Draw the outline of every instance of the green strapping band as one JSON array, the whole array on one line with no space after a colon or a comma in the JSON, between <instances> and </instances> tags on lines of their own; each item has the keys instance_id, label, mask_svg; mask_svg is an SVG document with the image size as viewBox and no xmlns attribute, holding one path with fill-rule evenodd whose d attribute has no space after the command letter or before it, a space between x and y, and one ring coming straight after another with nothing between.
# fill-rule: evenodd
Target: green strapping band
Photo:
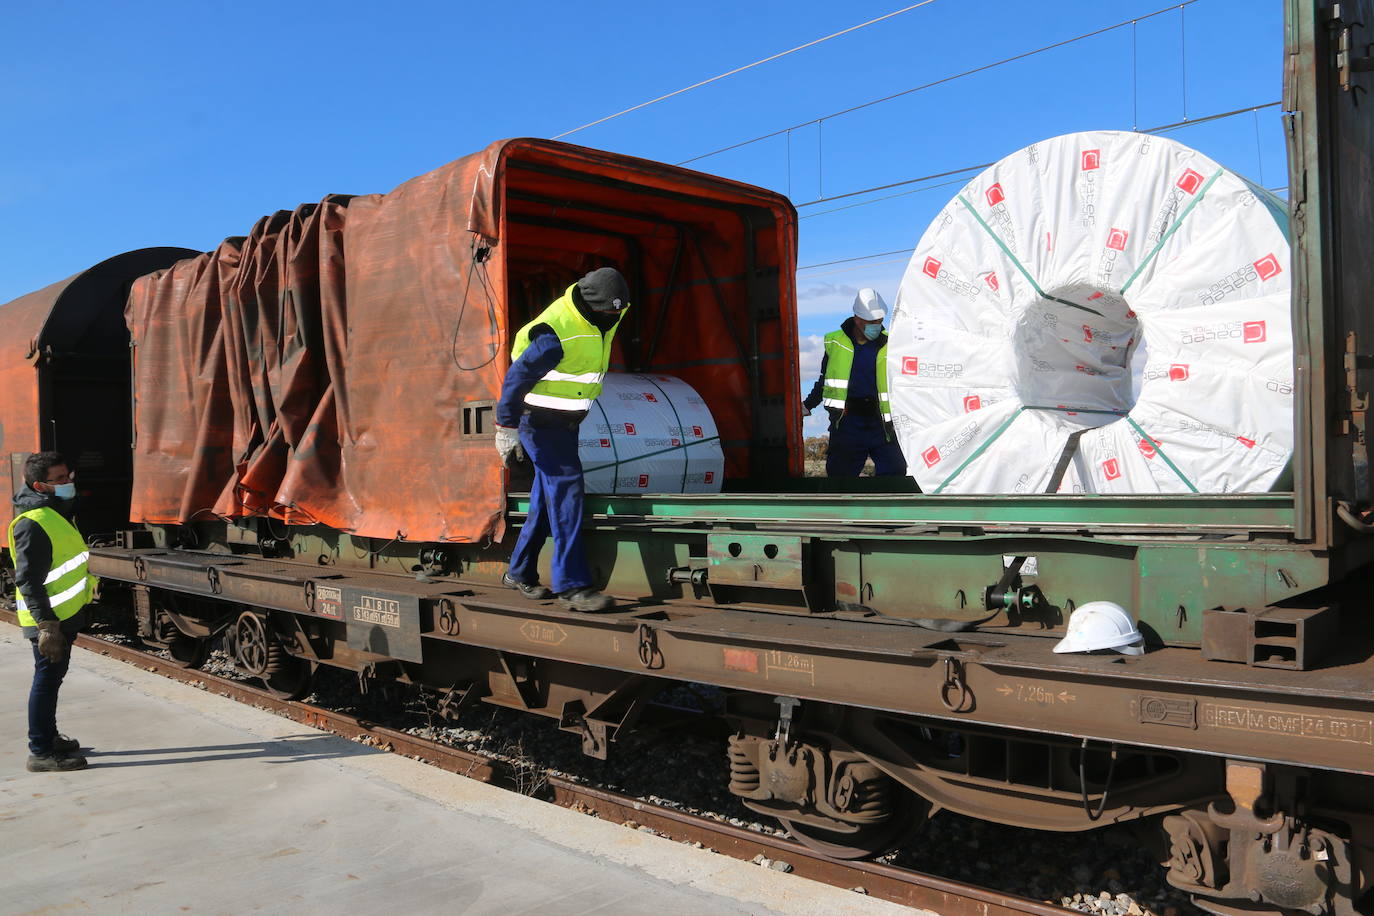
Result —
<instances>
[{"instance_id":1,"label":"green strapping band","mask_svg":"<svg viewBox=\"0 0 1374 916\"><path fill-rule=\"evenodd\" d=\"M1141 436L1148 441L1164 460L1171 470L1182 480L1192 493L1197 494L1198 490L1172 461L1157 440L1149 437L1141 427L1128 414L1126 418L1131 427Z\"/></svg>"},{"instance_id":2,"label":"green strapping band","mask_svg":"<svg viewBox=\"0 0 1374 916\"><path fill-rule=\"evenodd\" d=\"M1197 194L1180 215L1174 223L1160 238L1158 242L1127 280L1120 291L1123 295L1144 269L1154 258L1192 210L1201 200L1215 181L1223 174L1224 169L1218 169L1204 184Z\"/></svg>"},{"instance_id":3,"label":"green strapping band","mask_svg":"<svg viewBox=\"0 0 1374 916\"><path fill-rule=\"evenodd\" d=\"M665 401L672 410L679 434L685 440L685 430L672 400L663 389L651 378L645 376L643 377L656 387L663 396ZM684 461L682 477L681 488L685 493L688 473L687 465Z\"/></svg>"},{"instance_id":4,"label":"green strapping band","mask_svg":"<svg viewBox=\"0 0 1374 916\"><path fill-rule=\"evenodd\" d=\"M718 440L720 436L716 435L670 447L623 460L618 460L618 451L616 461L584 469L584 474L608 468L618 467L622 465L657 456ZM612 442L614 446L614 436Z\"/></svg>"},{"instance_id":5,"label":"green strapping band","mask_svg":"<svg viewBox=\"0 0 1374 916\"><path fill-rule=\"evenodd\" d=\"M1037 294L1043 298L1102 317L1103 314L1091 308L1046 294L1036 281L1003 241L982 218L964 196L960 194L958 199L1009 259L1035 290Z\"/></svg>"},{"instance_id":6,"label":"green strapping band","mask_svg":"<svg viewBox=\"0 0 1374 916\"><path fill-rule=\"evenodd\" d=\"M619 466L618 452L608 415L598 399L593 402L600 411L608 429L608 436L612 445L614 459L613 464L608 466ZM613 478L612 485L612 494L617 493L617 481Z\"/></svg>"},{"instance_id":7,"label":"green strapping band","mask_svg":"<svg viewBox=\"0 0 1374 916\"><path fill-rule=\"evenodd\" d=\"M1026 408L1020 407L981 445L940 484L932 493L939 494L962 473L965 468L975 460L994 442L1001 436L1012 423Z\"/></svg>"}]
</instances>

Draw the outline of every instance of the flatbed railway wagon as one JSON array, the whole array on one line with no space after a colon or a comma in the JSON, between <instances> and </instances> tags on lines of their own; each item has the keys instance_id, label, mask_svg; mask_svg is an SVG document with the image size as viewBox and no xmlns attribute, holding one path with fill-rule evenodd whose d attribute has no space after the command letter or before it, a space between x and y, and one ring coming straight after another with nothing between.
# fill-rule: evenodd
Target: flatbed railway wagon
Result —
<instances>
[{"instance_id":1,"label":"flatbed railway wagon","mask_svg":"<svg viewBox=\"0 0 1374 916\"><path fill-rule=\"evenodd\" d=\"M135 616L141 635L193 666L221 639L243 669L283 696L302 696L319 664L429 687L446 714L478 702L544 714L602 758L664 684L693 681L722 688L734 730L720 774L744 803L834 857L875 854L939 809L1045 830L1080 831L1129 822L1157 839L1169 880L1214 913L1369 913L1374 872L1374 618L1367 398L1374 379L1374 261L1365 250L1374 227L1374 103L1374 2L1287 0L1283 93L1289 152L1295 438L1290 489L1249 495L923 495L907 487L804 478L796 337L795 210L778 194L674 167L537 139L500 142L380 196L336 197L271 216L208 254L162 248L129 253L0 308L3 445L17 479L26 452L56 447L75 462L103 605ZM575 614L499 587L510 543L528 508L527 482L502 471L492 445L493 410L514 332L586 268L618 265L637 290L612 360L615 371L682 378L697 390L717 423L725 465L721 493L638 494L636 473L614 494L588 496L586 530L592 564L620 605L606 615ZM1074 607L1100 599L1128 608L1148 642L1143 656L1052 653Z\"/></svg>"}]
</instances>

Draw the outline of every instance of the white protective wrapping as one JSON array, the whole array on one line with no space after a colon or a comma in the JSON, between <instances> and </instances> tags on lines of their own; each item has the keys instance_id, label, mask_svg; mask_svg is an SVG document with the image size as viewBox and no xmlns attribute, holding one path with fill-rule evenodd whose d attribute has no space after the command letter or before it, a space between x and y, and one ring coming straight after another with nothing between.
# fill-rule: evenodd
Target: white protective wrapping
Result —
<instances>
[{"instance_id":1,"label":"white protective wrapping","mask_svg":"<svg viewBox=\"0 0 1374 916\"><path fill-rule=\"evenodd\" d=\"M1044 493L1071 434L1084 429L1059 491L1083 493L1213 493L1266 491L1275 485L1293 450L1293 364L1286 204L1186 146L1156 136L1123 132L1089 132L1062 136L1025 148L987 169L963 189L925 231L902 281L891 322L888 368L894 424L911 472L926 493Z\"/></svg>"},{"instance_id":2,"label":"white protective wrapping","mask_svg":"<svg viewBox=\"0 0 1374 916\"><path fill-rule=\"evenodd\" d=\"M584 470L585 492L595 494L717 493L721 490L725 462L715 422L704 400L691 386L672 376L608 373L603 380L603 390L579 429L579 456Z\"/></svg>"}]
</instances>

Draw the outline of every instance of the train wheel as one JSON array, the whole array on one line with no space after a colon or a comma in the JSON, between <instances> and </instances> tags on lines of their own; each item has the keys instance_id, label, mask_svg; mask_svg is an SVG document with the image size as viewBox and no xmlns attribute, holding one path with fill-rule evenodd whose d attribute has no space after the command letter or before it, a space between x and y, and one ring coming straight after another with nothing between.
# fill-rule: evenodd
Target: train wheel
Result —
<instances>
[{"instance_id":1,"label":"train wheel","mask_svg":"<svg viewBox=\"0 0 1374 916\"><path fill-rule=\"evenodd\" d=\"M306 659L284 655L280 669L272 674L263 678L264 685L269 693L281 700L299 700L308 695L313 688L314 665Z\"/></svg>"},{"instance_id":2,"label":"train wheel","mask_svg":"<svg viewBox=\"0 0 1374 916\"><path fill-rule=\"evenodd\" d=\"M183 635L179 635L166 645L175 666L187 669L198 669L204 666L209 656L211 649L211 640L207 638L199 638Z\"/></svg>"},{"instance_id":3,"label":"train wheel","mask_svg":"<svg viewBox=\"0 0 1374 916\"><path fill-rule=\"evenodd\" d=\"M851 860L876 857L891 850L910 834L916 831L924 821L927 809L926 802L909 793L902 793L896 809L891 817L879 823L858 828L852 832L833 831L779 817L778 821L794 839L813 851L832 859Z\"/></svg>"}]
</instances>

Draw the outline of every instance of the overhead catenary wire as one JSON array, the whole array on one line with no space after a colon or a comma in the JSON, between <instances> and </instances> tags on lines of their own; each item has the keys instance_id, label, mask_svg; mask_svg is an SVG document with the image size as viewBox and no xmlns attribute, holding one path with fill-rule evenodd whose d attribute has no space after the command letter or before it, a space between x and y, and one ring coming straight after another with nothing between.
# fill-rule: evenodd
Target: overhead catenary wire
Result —
<instances>
[{"instance_id":1,"label":"overhead catenary wire","mask_svg":"<svg viewBox=\"0 0 1374 916\"><path fill-rule=\"evenodd\" d=\"M615 113L587 123L555 135L552 139L559 139L674 97L781 58L925 6L935 2L935 0L921 0L921 1L803 44L790 49L733 69Z\"/></svg>"},{"instance_id":2,"label":"overhead catenary wire","mask_svg":"<svg viewBox=\"0 0 1374 916\"><path fill-rule=\"evenodd\" d=\"M995 163L985 163L846 193L825 199L796 204L798 209L840 199L848 198L910 184L987 168ZM1218 113L1184 122L1177 122L1144 130L1139 133L1158 134L1238 116L1280 106L1280 101ZM800 271L851 263L913 252L912 247L798 266L796 270ZM802 216L802 219L883 201L906 195L959 183L957 180L927 186L854 204ZM1272 192L1287 191L1287 185L1266 189Z\"/></svg>"},{"instance_id":3,"label":"overhead catenary wire","mask_svg":"<svg viewBox=\"0 0 1374 916\"><path fill-rule=\"evenodd\" d=\"M799 209L885 190L986 169L996 163L986 162L852 191L794 204ZM1186 121L1180 121L1141 130L1140 133L1159 134L1216 121L1280 106L1282 102L1277 101L1233 110ZM901 195L890 195L887 199Z\"/></svg>"},{"instance_id":4,"label":"overhead catenary wire","mask_svg":"<svg viewBox=\"0 0 1374 916\"><path fill-rule=\"evenodd\" d=\"M1183 0L1183 2L1146 14L1065 39L894 93L813 118L680 161L676 165L685 165L731 151L802 128L820 124L825 121L971 76L1117 30L1140 22L1178 10L1201 0Z\"/></svg>"}]
</instances>

